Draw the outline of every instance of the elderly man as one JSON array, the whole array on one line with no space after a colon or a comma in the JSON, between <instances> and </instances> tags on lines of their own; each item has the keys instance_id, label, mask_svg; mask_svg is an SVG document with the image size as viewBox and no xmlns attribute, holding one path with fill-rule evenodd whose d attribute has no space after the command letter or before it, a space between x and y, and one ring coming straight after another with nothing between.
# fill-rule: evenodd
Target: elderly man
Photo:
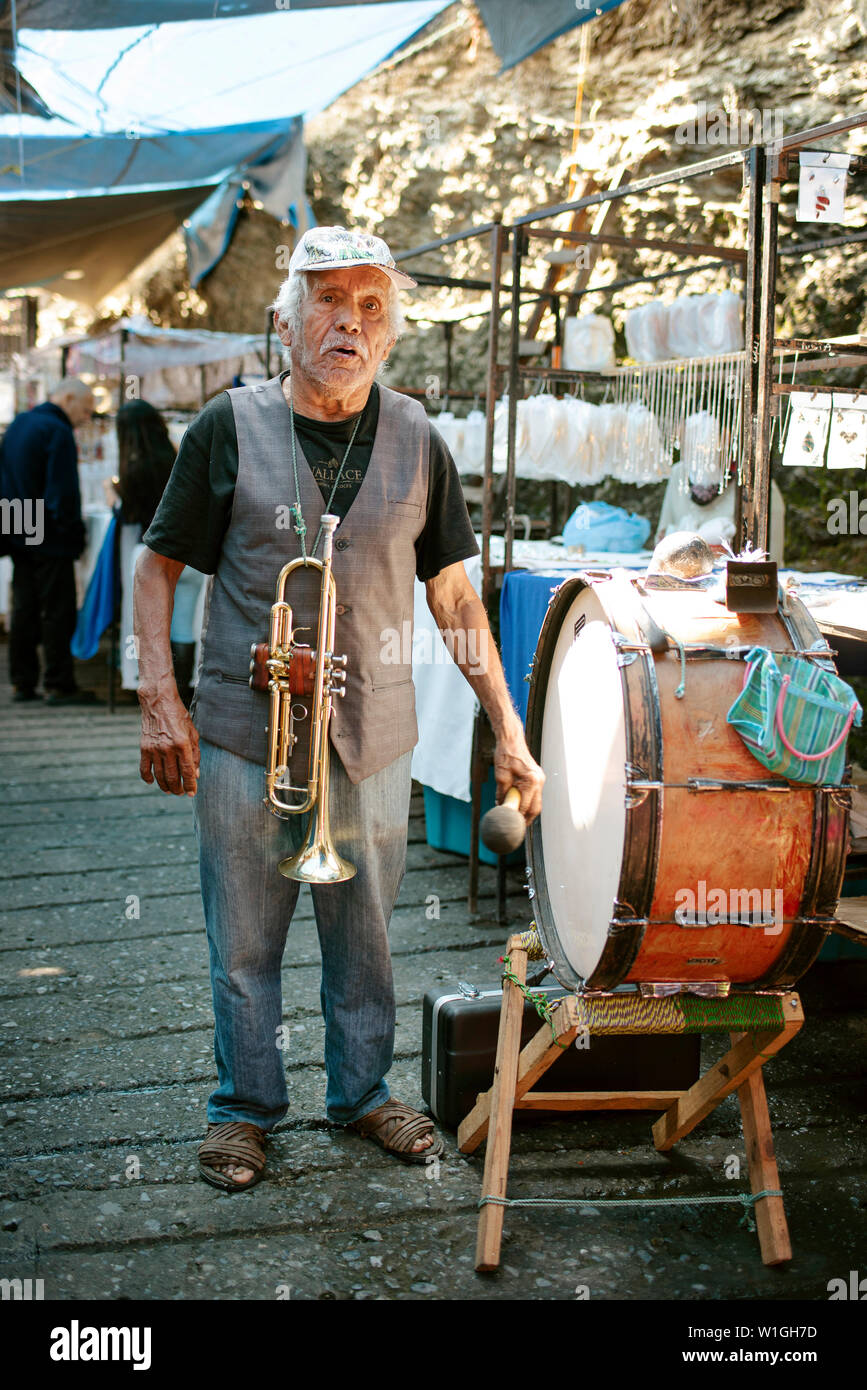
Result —
<instances>
[{"instance_id":1,"label":"elderly man","mask_svg":"<svg viewBox=\"0 0 867 1390\"><path fill-rule=\"evenodd\" d=\"M322 514L339 516L332 562L337 594L336 651L348 655L346 694L332 714L330 813L338 850L358 870L352 879L311 888L322 957L321 1005L325 1021L326 1113L404 1161L421 1163L443 1149L430 1120L391 1098L385 1077L392 1063L395 1008L387 929L405 867L411 751L417 739L411 666L384 654L385 635L412 621L414 576L425 581L429 605L444 633L464 634L457 653L486 651L487 618L461 562L478 552L454 465L421 405L374 380L402 329L397 287L412 287L381 239L344 228L317 228L300 239L274 307L274 327L288 351L291 370L262 385L234 389L208 403L188 432L137 570L136 600L143 720L141 775L170 793L194 796L212 980L218 1086L208 1105L208 1136L198 1153L202 1178L229 1192L251 1188L263 1173L265 1136L287 1111L279 966L300 885L277 872L278 862L301 844L300 816L281 821L263 806L267 696L248 688L249 645L265 638L279 570L291 558L317 555ZM493 721L498 789L517 785L528 821L540 812L543 775L530 756L491 640L486 661L462 667ZM190 718L179 699L172 674L169 632L173 586L185 563L212 575L200 676ZM313 567L294 571L291 595L295 623L315 635L321 577ZM306 782L305 721L292 762L292 783Z\"/></svg>"},{"instance_id":2,"label":"elderly man","mask_svg":"<svg viewBox=\"0 0 867 1390\"><path fill-rule=\"evenodd\" d=\"M94 693L77 689L70 643L76 627L76 591L74 565L85 545L74 430L92 416L95 401L90 387L79 378L64 378L47 401L17 416L9 426L0 449L0 489L12 516L16 514L25 522L7 538L13 559L12 605L9 647L10 675L16 701L32 701L40 697L37 691L40 675L38 644L42 641L45 665L43 681L47 705L93 703Z\"/></svg>"}]
</instances>

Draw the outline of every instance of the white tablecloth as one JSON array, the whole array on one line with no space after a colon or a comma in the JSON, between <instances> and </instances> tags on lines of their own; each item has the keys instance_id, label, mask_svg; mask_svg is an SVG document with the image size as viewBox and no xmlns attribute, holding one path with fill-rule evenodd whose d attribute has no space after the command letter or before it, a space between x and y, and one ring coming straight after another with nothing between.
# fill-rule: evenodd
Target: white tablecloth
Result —
<instances>
[{"instance_id":1,"label":"white tablecloth","mask_svg":"<svg viewBox=\"0 0 867 1390\"><path fill-rule=\"evenodd\" d=\"M413 664L419 739L412 756L412 777L441 794L467 801L471 798L470 779L473 725L478 702L471 687L447 650L427 604L425 586L416 579L414 617ZM475 557L464 562L465 570L476 591L481 592L481 558Z\"/></svg>"}]
</instances>

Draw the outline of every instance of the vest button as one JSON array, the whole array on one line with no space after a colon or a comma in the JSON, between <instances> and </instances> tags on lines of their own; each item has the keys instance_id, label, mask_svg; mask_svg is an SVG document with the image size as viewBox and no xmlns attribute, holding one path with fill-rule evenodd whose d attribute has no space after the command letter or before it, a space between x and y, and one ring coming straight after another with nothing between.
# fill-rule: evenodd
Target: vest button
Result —
<instances>
[{"instance_id":1,"label":"vest button","mask_svg":"<svg viewBox=\"0 0 867 1390\"><path fill-rule=\"evenodd\" d=\"M339 550L345 550L350 543L348 539L344 538L338 538L335 543L335 548Z\"/></svg>"},{"instance_id":2,"label":"vest button","mask_svg":"<svg viewBox=\"0 0 867 1390\"><path fill-rule=\"evenodd\" d=\"M351 607L345 605L339 604L336 608L337 615L342 615L351 613L352 610Z\"/></svg>"}]
</instances>

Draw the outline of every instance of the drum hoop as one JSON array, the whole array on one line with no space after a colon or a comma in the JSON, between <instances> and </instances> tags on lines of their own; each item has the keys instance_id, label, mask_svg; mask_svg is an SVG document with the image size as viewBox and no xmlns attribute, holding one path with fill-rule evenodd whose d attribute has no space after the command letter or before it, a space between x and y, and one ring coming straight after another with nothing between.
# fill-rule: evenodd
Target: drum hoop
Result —
<instances>
[{"instance_id":1,"label":"drum hoop","mask_svg":"<svg viewBox=\"0 0 867 1390\"><path fill-rule=\"evenodd\" d=\"M658 791L652 789L632 804L627 802L621 875L607 939L596 967L586 979L579 975L564 956L554 924L547 884L540 817L530 827L527 848L535 896L537 928L554 966L554 973L568 989L610 990L625 978L640 949L655 888L661 836L661 801ZM639 766L642 781L662 781L662 737L658 690L652 653L648 652L634 663L619 664L623 698L627 765ZM596 584L587 574L580 574L565 580L552 597L540 634L533 663L526 724L528 746L534 758L540 758L544 699L553 656L562 626L561 615L583 589L592 589L600 599L613 634L619 630L604 595L609 585ZM644 712L642 749L634 748L634 714L639 701Z\"/></svg>"}]
</instances>

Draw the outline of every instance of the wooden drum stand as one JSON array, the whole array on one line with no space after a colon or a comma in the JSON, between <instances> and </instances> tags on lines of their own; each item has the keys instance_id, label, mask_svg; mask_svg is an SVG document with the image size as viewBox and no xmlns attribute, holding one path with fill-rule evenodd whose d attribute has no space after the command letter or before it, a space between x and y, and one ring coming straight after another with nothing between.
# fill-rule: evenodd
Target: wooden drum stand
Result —
<instances>
[{"instance_id":1,"label":"wooden drum stand","mask_svg":"<svg viewBox=\"0 0 867 1390\"><path fill-rule=\"evenodd\" d=\"M555 1005L550 1023L545 1023L522 1051L520 1047L524 994L507 976L504 983L493 1087L481 1095L458 1129L459 1151L470 1154L487 1138L475 1264L478 1272L494 1271L499 1264L511 1144L513 1110L663 1110L652 1131L656 1149L667 1152L736 1089L740 1105L758 1238L764 1264L777 1265L792 1257L761 1067L794 1037L804 1023L799 995L742 995L709 999L686 995L644 998L638 995L568 996ZM586 1030L590 1035L613 1034L729 1032L732 1045L724 1057L685 1092L543 1093L532 1089L565 1048ZM507 946L511 974L525 986L528 956L536 933L512 935ZM592 1204L593 1199L576 1198L574 1205Z\"/></svg>"}]
</instances>

